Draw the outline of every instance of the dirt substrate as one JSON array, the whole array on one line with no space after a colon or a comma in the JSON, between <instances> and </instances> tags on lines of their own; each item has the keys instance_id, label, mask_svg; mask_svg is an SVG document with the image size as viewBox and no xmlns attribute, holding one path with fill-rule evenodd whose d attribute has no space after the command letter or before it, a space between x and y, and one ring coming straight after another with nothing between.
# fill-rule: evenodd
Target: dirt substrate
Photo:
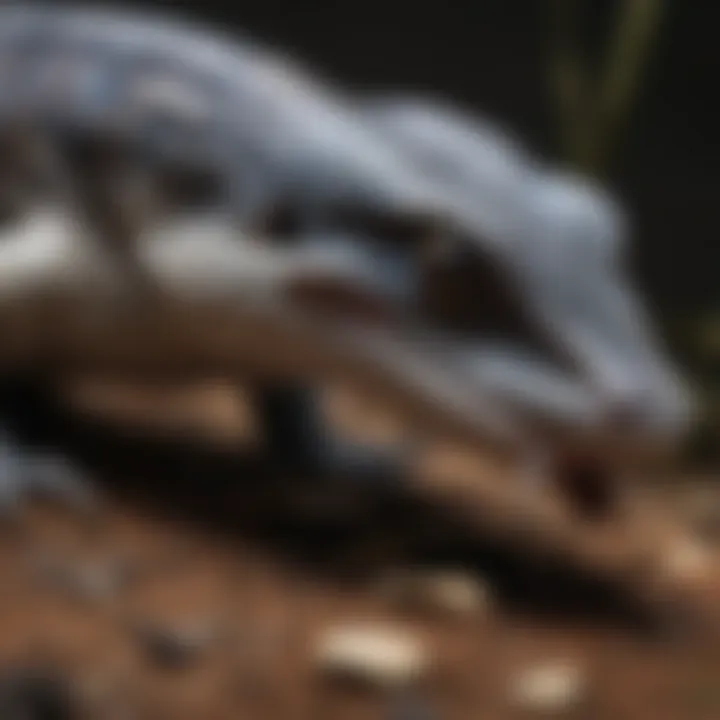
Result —
<instances>
[{"instance_id":1,"label":"dirt substrate","mask_svg":"<svg viewBox=\"0 0 720 720\"><path fill-rule=\"evenodd\" d=\"M227 439L235 444L237 416L220 394L182 399L130 397L126 389L113 400L79 392L84 402L112 408L116 417L127 413L156 428L173 426L174 441L145 441L138 435L68 433L76 457L100 483L106 502L103 511L92 519L35 505L17 526L7 526L0 542L0 661L5 672L26 668L49 668L70 679L88 718L249 719L387 718L395 720L545 717L540 696L521 702L520 679L532 668L558 668L555 681L545 679L545 704L563 718L660 719L720 718L720 656L711 645L686 644L682 625L660 637L644 615L611 586L512 550L451 512L409 493L370 492L350 487L332 490L309 479L280 477L261 465L227 453ZM403 632L419 643L429 665L413 686L348 683L321 671L316 651L327 630L360 621L382 624L383 632ZM402 583L409 567L422 574L450 571L481 584L482 594L455 611L451 602L401 604L388 589L388 579ZM189 441L215 434L215 449Z\"/></svg>"}]
</instances>

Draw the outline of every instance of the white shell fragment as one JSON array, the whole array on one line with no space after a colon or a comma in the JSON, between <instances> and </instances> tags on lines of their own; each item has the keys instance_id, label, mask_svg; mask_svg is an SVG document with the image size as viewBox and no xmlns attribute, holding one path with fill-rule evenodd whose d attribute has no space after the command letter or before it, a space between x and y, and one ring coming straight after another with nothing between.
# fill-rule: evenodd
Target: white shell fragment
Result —
<instances>
[{"instance_id":1,"label":"white shell fragment","mask_svg":"<svg viewBox=\"0 0 720 720\"><path fill-rule=\"evenodd\" d=\"M512 704L522 710L547 715L562 715L577 707L583 700L586 694L586 684L584 674L579 666L571 662L564 661L540 665L525 670L513 679L509 693Z\"/></svg>"},{"instance_id":2,"label":"white shell fragment","mask_svg":"<svg viewBox=\"0 0 720 720\"><path fill-rule=\"evenodd\" d=\"M316 646L316 661L320 671L333 677L341 677L388 689L407 686L423 677L429 671L430 659L427 650L416 636L393 627L366 623L359 623L331 628L320 637Z\"/></svg>"},{"instance_id":3,"label":"white shell fragment","mask_svg":"<svg viewBox=\"0 0 720 720\"><path fill-rule=\"evenodd\" d=\"M699 580L707 576L711 571L713 562L712 555L703 544L686 539L682 539L673 543L665 552L663 559L663 570L667 577L679 581L686 581Z\"/></svg>"},{"instance_id":4,"label":"white shell fragment","mask_svg":"<svg viewBox=\"0 0 720 720\"><path fill-rule=\"evenodd\" d=\"M384 583L383 591L394 604L404 608L425 610L453 616L468 616L481 614L487 610L491 600L489 588L478 578L468 573L450 570L433 572L408 572L393 577Z\"/></svg>"}]
</instances>

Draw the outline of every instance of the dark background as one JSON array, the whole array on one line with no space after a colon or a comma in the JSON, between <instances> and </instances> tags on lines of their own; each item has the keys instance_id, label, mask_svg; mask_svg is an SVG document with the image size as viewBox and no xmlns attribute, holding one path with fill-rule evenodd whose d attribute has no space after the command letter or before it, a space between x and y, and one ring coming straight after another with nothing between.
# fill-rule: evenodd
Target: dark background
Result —
<instances>
[{"instance_id":1,"label":"dark background","mask_svg":"<svg viewBox=\"0 0 720 720\"><path fill-rule=\"evenodd\" d=\"M539 150L552 157L557 151L553 111L546 76L549 35L549 0L434 0L368 0L364 2L277 0L245 0L235 3L185 1L153 3L229 26L294 51L331 78L356 87L409 87L437 92L508 123ZM612 181L623 194L636 221L635 263L643 286L667 321L696 315L720 300L720 242L717 235L720 206L720 181L718 175L720 112L717 89L720 78L720 50L717 45L719 12L714 0L667 0L662 28L637 100L635 113L615 163ZM610 0L585 0L585 42L589 60L606 37L617 3Z\"/></svg>"}]
</instances>

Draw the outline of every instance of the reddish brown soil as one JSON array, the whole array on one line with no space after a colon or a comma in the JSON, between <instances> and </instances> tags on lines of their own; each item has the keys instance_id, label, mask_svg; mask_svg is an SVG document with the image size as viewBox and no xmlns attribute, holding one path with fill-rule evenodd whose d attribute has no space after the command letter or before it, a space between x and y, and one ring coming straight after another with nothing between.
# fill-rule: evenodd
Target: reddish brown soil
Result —
<instances>
[{"instance_id":1,"label":"reddish brown soil","mask_svg":"<svg viewBox=\"0 0 720 720\"><path fill-rule=\"evenodd\" d=\"M224 449L247 435L247 417L221 392L186 396L89 390L75 393L85 406L101 407L136 424L173 430L173 443L147 442L138 437L77 436L73 439L80 458L100 481L108 501L98 524L82 522L80 518L37 506L25 513L19 531L8 530L0 541L0 660L5 668L41 659L61 666L81 687L107 687L90 717L119 717L108 710L132 710L140 717L174 720L405 718L393 713L397 699L382 693L339 687L319 677L311 662L313 641L324 626L362 616L410 627L428 642L436 669L420 692L439 719L526 717L508 707L506 687L513 675L534 662L569 660L583 666L591 690L586 704L571 717L643 720L720 718L720 655L710 647L662 640L645 632L642 620L608 589L533 561L490 541L481 527L467 529L467 520L412 497L368 499L365 493L314 488L308 481L275 477L257 464L229 459ZM377 579L417 561L441 567L461 566L483 575L495 590L497 600L490 611L467 618L402 613L377 590ZM63 560L125 558L136 571L124 588L105 601L73 598L47 572L33 571L39 556ZM221 636L182 668L167 668L149 655L134 624L149 621L175 626L194 620L217 620ZM368 428L385 439L398 429L345 404L346 425ZM215 450L201 449L193 440L212 437ZM492 477L493 467L481 468L475 460L474 471Z\"/></svg>"}]
</instances>

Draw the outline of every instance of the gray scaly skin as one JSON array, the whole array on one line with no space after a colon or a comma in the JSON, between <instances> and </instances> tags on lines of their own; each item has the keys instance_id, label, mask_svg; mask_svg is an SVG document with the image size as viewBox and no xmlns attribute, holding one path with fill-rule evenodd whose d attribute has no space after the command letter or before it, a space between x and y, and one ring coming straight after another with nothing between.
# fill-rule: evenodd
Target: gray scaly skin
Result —
<instances>
[{"instance_id":1,"label":"gray scaly skin","mask_svg":"<svg viewBox=\"0 0 720 720\"><path fill-rule=\"evenodd\" d=\"M403 253L376 243L356 218L401 224L434 214L434 193L350 114L342 109L328 90L281 55L164 17L67 7L9 5L0 9L0 124L14 149L13 130L24 129L49 152L40 156L42 176L53 170L54 189L71 187L72 192L64 198L93 229L99 241L146 290L154 284L137 259L136 239L143 225L156 220L153 207L138 210L115 178L125 179L133 169L151 179L169 167L213 174L219 182L207 205L190 210L225 215L241 229L262 227L280 206L291 208L301 238L350 247L371 247L371 253L383 253L382 267L392 285L411 284L415 276ZM311 392L302 387L270 388L257 394L273 454L315 472L361 463L360 474L384 469L365 451L337 443L325 430ZM30 163L27 157L10 157L4 164L10 187ZM129 286L131 298L138 294L138 283ZM122 160L132 154L129 170Z\"/></svg>"},{"instance_id":2,"label":"gray scaly skin","mask_svg":"<svg viewBox=\"0 0 720 720\"><path fill-rule=\"evenodd\" d=\"M130 303L118 308L122 298L112 291L112 283L123 271L96 251L63 209L37 209L34 215L3 236L0 249L0 363L3 368L43 366L62 372L154 377L251 376L262 382L309 383L335 379L353 384L365 394L382 398L422 431L441 434L508 453L523 442L512 418L494 406L482 384L460 374L431 331L407 321L395 298L378 285L373 260L362 263L357 255L333 254L310 246L279 248L239 234L225 222L215 219L179 220L145 232L139 248L144 266L153 271L163 297L140 308ZM304 291L335 287L361 301L354 306L373 309L372 314L316 301Z\"/></svg>"},{"instance_id":3,"label":"gray scaly skin","mask_svg":"<svg viewBox=\"0 0 720 720\"><path fill-rule=\"evenodd\" d=\"M421 173L441 184L459 200L464 224L477 230L468 236L466 264L489 265L523 296L533 329L542 331L539 339L504 331L475 343L468 353L468 362L508 399L517 394L517 403L531 402L534 395L539 406L563 398L549 371L541 382L543 357L550 356L557 370L577 376L602 409L603 422L608 431L621 434L631 442L653 441L672 444L682 437L693 415L689 394L662 347L627 272L627 221L621 208L605 189L582 177L550 167L538 159L514 137L486 121L439 100L398 96L364 99L360 105L370 124L403 150Z\"/></svg>"},{"instance_id":4,"label":"gray scaly skin","mask_svg":"<svg viewBox=\"0 0 720 720\"><path fill-rule=\"evenodd\" d=\"M4 48L25 37L25 66L22 102L9 102L58 140L111 135L121 138L154 168L195 167L212 170L222 182L212 197L212 213L226 213L241 226L253 228L280 205L292 209L295 240L337 251L372 256L377 275L387 278L386 290L397 285L411 298L419 277L415 253L388 247L387 238L373 233L352 218L398 221L427 213L428 206L454 216L476 247L481 246L495 269L515 280L518 268L528 263L531 280L543 280L540 264L507 242L509 215L484 213L476 195L465 194L469 153L459 169L452 151L432 139L428 147L438 146L441 164L450 165L450 178L421 161L383 125L379 134L374 122L363 125L336 96L283 59L249 43L230 41L166 19L103 11L24 9L5 9ZM515 349L474 346L452 358L460 371L495 386L499 398L512 401L527 415L537 414L575 432L579 419L598 428L597 405L582 384L571 382L565 369L525 363ZM260 405L273 451L293 463L325 468L347 465L348 453L331 440L319 421L311 390L293 385L260 393ZM515 162L501 151L499 167L474 159L471 171L478 169L497 182ZM534 309L549 287L536 282L534 294L515 287L516 300ZM532 208L547 212L552 236L557 220L551 197ZM530 225L515 230L515 236L535 239ZM53 94L63 73L76 80ZM16 99L18 89L6 86L4 98ZM487 187L480 187L479 198L492 197ZM468 198L468 204L449 200L457 194ZM367 453L350 450L350 456L363 459ZM531 175L517 163L519 176Z\"/></svg>"},{"instance_id":5,"label":"gray scaly skin","mask_svg":"<svg viewBox=\"0 0 720 720\"><path fill-rule=\"evenodd\" d=\"M481 379L532 427L533 438L523 474L532 487L557 482L581 511L594 515L610 513L617 502L621 468L632 455L645 461L671 456L691 425L694 413L690 393L663 349L626 269L627 221L621 208L605 189L583 177L548 166L511 135L490 122L437 99L398 95L360 99L358 108L370 125L394 143L426 178L433 179L455 197L460 224L466 227L466 256L457 259L467 284L460 316L476 330L463 351L468 370ZM580 420L590 425L593 441L588 447L576 444L577 425ZM486 287L500 287L505 301L498 303ZM486 327L488 315L512 319ZM511 302L507 298L522 298L523 308Z\"/></svg>"},{"instance_id":6,"label":"gray scaly skin","mask_svg":"<svg viewBox=\"0 0 720 720\"><path fill-rule=\"evenodd\" d=\"M131 148L135 165L151 177L158 168L181 167L213 172L221 182L208 207L192 209L227 215L240 228L260 227L280 203L292 206L305 236L347 234L339 212L402 218L426 213L431 204L428 190L337 105L322 86L281 56L158 16L53 6L9 5L0 9L0 123L9 138L17 127L33 130L51 148L50 160L64 159L55 187L69 185L77 190L70 198L83 219L102 219L90 226L133 276L153 282L138 262L135 240L148 217L141 216L121 233L119 220L134 210L110 178L122 176L125 168L107 160L107 151L95 165L78 167L77 148L119 146L121 159ZM266 424L271 454L314 471L365 459L368 453L339 445L327 434L309 390L297 386L258 391L260 410ZM4 163L12 187L18 174L17 165ZM12 379L8 395L17 396L17 379ZM370 460L370 473L386 463ZM22 398L14 397L5 406L24 404ZM105 193L87 192L105 185ZM137 285L130 286L130 298L137 292Z\"/></svg>"},{"instance_id":7,"label":"gray scaly skin","mask_svg":"<svg viewBox=\"0 0 720 720\"><path fill-rule=\"evenodd\" d=\"M338 102L337 94L277 52L163 16L61 7L8 6L0 9L0 65L5 71L1 80L4 121L23 116L56 136L103 135L125 138L151 162L199 167L216 171L223 185L215 207L231 213L243 229L254 228L281 203L292 207L304 233L344 229L336 215L342 210L382 217L404 218L413 213L430 216L438 203L434 189L409 169L399 156Z\"/></svg>"}]
</instances>

